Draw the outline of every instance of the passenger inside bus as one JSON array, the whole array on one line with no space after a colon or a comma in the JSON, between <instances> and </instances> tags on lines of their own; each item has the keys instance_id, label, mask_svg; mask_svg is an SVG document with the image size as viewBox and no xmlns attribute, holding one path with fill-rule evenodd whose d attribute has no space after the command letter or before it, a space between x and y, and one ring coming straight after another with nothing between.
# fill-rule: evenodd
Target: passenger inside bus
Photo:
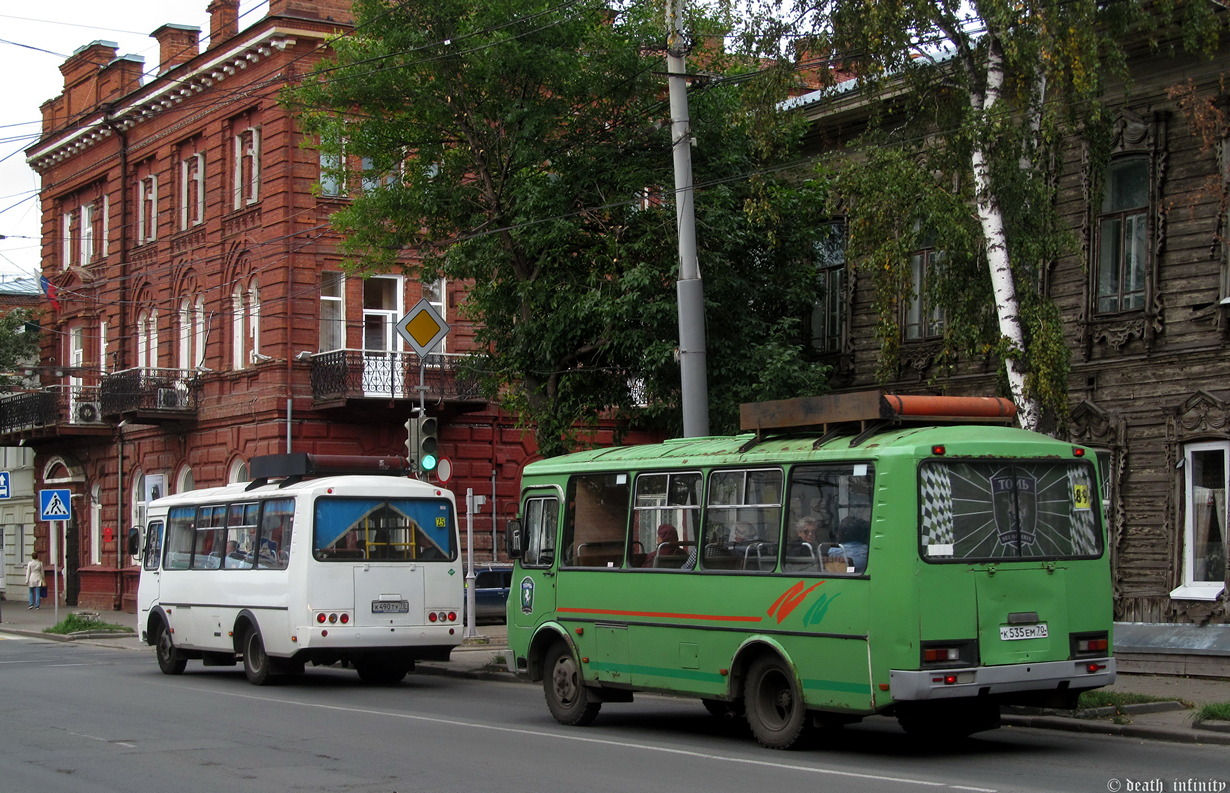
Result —
<instances>
[{"instance_id":1,"label":"passenger inside bus","mask_svg":"<svg viewBox=\"0 0 1230 793\"><path fill-rule=\"evenodd\" d=\"M848 560L847 567L856 573L861 573L865 570L868 556L869 526L867 519L857 515L848 515L839 525L837 534L838 544L828 549L827 556L831 558L842 557Z\"/></svg>"},{"instance_id":2,"label":"passenger inside bus","mask_svg":"<svg viewBox=\"0 0 1230 793\"><path fill-rule=\"evenodd\" d=\"M696 550L694 544L685 544L680 542L677 529L672 524L662 524L657 528L658 545L655 550L646 556L642 566L647 567L687 569L694 569L696 562Z\"/></svg>"}]
</instances>

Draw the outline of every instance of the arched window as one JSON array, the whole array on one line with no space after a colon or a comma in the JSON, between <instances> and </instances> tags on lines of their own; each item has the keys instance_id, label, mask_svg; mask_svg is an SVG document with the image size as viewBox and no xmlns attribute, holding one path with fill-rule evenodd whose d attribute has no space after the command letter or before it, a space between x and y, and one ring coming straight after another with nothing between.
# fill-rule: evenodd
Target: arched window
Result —
<instances>
[{"instance_id":1,"label":"arched window","mask_svg":"<svg viewBox=\"0 0 1230 793\"><path fill-rule=\"evenodd\" d=\"M158 313L156 309L144 309L138 314L137 325L137 367L147 369L158 368Z\"/></svg>"},{"instance_id":2,"label":"arched window","mask_svg":"<svg viewBox=\"0 0 1230 793\"><path fill-rule=\"evenodd\" d=\"M248 284L237 284L232 293L232 365L234 369L242 369L268 359L260 351L260 315L261 309L259 285L256 279L252 279Z\"/></svg>"},{"instance_id":3,"label":"arched window","mask_svg":"<svg viewBox=\"0 0 1230 793\"><path fill-rule=\"evenodd\" d=\"M207 332L203 297L199 295L184 298L180 305L179 314L179 358L178 365L180 369L190 373L203 365L205 358L205 341Z\"/></svg>"}]
</instances>

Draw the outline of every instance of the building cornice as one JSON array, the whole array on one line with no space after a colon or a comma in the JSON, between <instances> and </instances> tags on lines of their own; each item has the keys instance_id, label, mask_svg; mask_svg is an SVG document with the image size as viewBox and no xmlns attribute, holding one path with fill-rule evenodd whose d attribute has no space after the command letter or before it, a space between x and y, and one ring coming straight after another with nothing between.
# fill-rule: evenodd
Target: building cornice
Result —
<instances>
[{"instance_id":1,"label":"building cornice","mask_svg":"<svg viewBox=\"0 0 1230 793\"><path fill-rule=\"evenodd\" d=\"M78 155L110 137L117 131L125 132L240 72L279 51L292 47L301 39L327 40L332 34L327 31L275 26L244 42L239 43L219 53L204 53L205 58L198 65L186 64L179 70L159 76L112 107L109 113L99 110L92 119L52 140L37 144L27 151L27 164L37 172L42 173L59 163Z\"/></svg>"}]
</instances>

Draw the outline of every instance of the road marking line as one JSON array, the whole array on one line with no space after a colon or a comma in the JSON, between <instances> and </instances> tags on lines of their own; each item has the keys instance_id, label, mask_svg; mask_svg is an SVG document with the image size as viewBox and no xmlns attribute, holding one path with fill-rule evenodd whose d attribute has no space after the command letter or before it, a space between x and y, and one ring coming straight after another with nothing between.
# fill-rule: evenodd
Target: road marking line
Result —
<instances>
[{"instance_id":1,"label":"road marking line","mask_svg":"<svg viewBox=\"0 0 1230 793\"><path fill-rule=\"evenodd\" d=\"M955 790L967 790L979 793L998 793L998 789L980 788L893 776L812 767L775 761L765 761L636 743L625 742L531 729L516 728L411 714L402 714L376 709L329 705L253 695L181 686L173 686L180 691L186 689L213 696L221 695L260 702L269 702L332 711L389 717L397 719L538 737L668 754L680 755L696 759L778 769L785 769L815 774Z\"/></svg>"}]
</instances>

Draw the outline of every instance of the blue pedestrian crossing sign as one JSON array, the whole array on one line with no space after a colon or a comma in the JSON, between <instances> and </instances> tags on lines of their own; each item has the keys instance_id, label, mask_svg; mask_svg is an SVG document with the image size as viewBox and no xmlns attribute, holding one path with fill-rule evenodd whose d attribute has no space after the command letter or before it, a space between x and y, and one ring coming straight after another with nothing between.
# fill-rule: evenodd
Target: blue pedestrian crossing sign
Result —
<instances>
[{"instance_id":1,"label":"blue pedestrian crossing sign","mask_svg":"<svg viewBox=\"0 0 1230 793\"><path fill-rule=\"evenodd\" d=\"M11 486L10 471L0 471L0 499L11 499Z\"/></svg>"},{"instance_id":2,"label":"blue pedestrian crossing sign","mask_svg":"<svg viewBox=\"0 0 1230 793\"><path fill-rule=\"evenodd\" d=\"M66 521L70 519L71 513L71 492L67 489L54 489L50 490L39 490L40 521Z\"/></svg>"}]
</instances>

